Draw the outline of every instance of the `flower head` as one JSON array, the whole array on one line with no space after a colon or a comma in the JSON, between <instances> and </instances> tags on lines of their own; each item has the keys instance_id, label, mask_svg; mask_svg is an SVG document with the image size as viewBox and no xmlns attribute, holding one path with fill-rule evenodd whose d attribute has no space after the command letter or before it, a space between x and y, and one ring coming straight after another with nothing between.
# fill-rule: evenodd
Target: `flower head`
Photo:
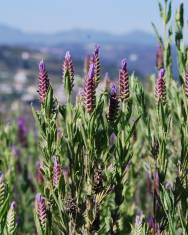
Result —
<instances>
[{"instance_id":1,"label":"flower head","mask_svg":"<svg viewBox=\"0 0 188 235\"><path fill-rule=\"evenodd\" d=\"M100 61L99 52L100 46L98 45L96 45L94 51L93 55L92 55L90 60L90 64L94 64L94 77L95 87L97 86L100 80L100 72L101 68Z\"/></svg>"},{"instance_id":2,"label":"flower head","mask_svg":"<svg viewBox=\"0 0 188 235\"><path fill-rule=\"evenodd\" d=\"M157 80L156 81L155 92L155 96L158 103L161 102L163 103L166 102L166 87L164 78L165 72L165 71L162 67L159 71Z\"/></svg>"},{"instance_id":3,"label":"flower head","mask_svg":"<svg viewBox=\"0 0 188 235\"><path fill-rule=\"evenodd\" d=\"M74 70L73 63L71 55L69 51L67 51L65 55L63 66L63 77L65 89L68 91L69 94L71 92L74 85Z\"/></svg>"},{"instance_id":4,"label":"flower head","mask_svg":"<svg viewBox=\"0 0 188 235\"><path fill-rule=\"evenodd\" d=\"M62 169L60 164L58 160L56 159L54 160L53 173L53 184L55 188L58 188L60 179L62 174Z\"/></svg>"},{"instance_id":5,"label":"flower head","mask_svg":"<svg viewBox=\"0 0 188 235\"><path fill-rule=\"evenodd\" d=\"M46 225L47 221L47 213L45 201L44 197L41 197L43 196L39 193L37 193L35 199L35 203L37 215L40 223L43 230L45 230Z\"/></svg>"},{"instance_id":6,"label":"flower head","mask_svg":"<svg viewBox=\"0 0 188 235\"><path fill-rule=\"evenodd\" d=\"M7 228L8 234L13 234L14 230L15 232L16 222L16 214L15 210L16 206L16 202L14 201L13 201L10 206L10 208L7 214L6 226Z\"/></svg>"},{"instance_id":7,"label":"flower head","mask_svg":"<svg viewBox=\"0 0 188 235\"><path fill-rule=\"evenodd\" d=\"M123 100L125 100L129 98L129 77L127 67L127 63L126 59L123 59L121 62L121 67L119 71L119 86L120 98Z\"/></svg>"},{"instance_id":8,"label":"flower head","mask_svg":"<svg viewBox=\"0 0 188 235\"><path fill-rule=\"evenodd\" d=\"M87 112L90 113L92 112L95 106L95 91L94 80L95 72L94 68L95 70L94 64L91 64L89 70L88 74L85 81L84 92L84 99L85 107Z\"/></svg>"},{"instance_id":9,"label":"flower head","mask_svg":"<svg viewBox=\"0 0 188 235\"><path fill-rule=\"evenodd\" d=\"M45 64L43 60L41 60L39 64L39 78L38 76L39 80L38 89L39 96L41 103L44 103L48 90L49 84L48 73L47 73Z\"/></svg>"},{"instance_id":10,"label":"flower head","mask_svg":"<svg viewBox=\"0 0 188 235\"><path fill-rule=\"evenodd\" d=\"M110 100L109 109L108 118L110 122L114 122L117 116L119 106L119 102L117 96L117 88L115 84L113 84L111 88L110 95Z\"/></svg>"}]
</instances>

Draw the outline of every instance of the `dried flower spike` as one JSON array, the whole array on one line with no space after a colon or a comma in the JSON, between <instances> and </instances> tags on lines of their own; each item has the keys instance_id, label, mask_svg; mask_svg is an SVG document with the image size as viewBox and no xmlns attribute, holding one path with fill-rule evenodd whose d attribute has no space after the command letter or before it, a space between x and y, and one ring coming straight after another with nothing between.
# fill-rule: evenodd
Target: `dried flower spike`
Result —
<instances>
[{"instance_id":1,"label":"dried flower spike","mask_svg":"<svg viewBox=\"0 0 188 235\"><path fill-rule=\"evenodd\" d=\"M164 63L163 52L163 48L160 46L158 46L156 56L156 66L158 70L159 70L164 67Z\"/></svg>"},{"instance_id":2,"label":"dried flower spike","mask_svg":"<svg viewBox=\"0 0 188 235\"><path fill-rule=\"evenodd\" d=\"M111 89L110 96L110 100L109 109L108 118L110 122L114 122L116 120L118 112L119 104L119 102L117 96L117 86L116 88L115 84L113 84Z\"/></svg>"},{"instance_id":3,"label":"dried flower spike","mask_svg":"<svg viewBox=\"0 0 188 235\"><path fill-rule=\"evenodd\" d=\"M185 94L188 98L188 68L185 73Z\"/></svg>"},{"instance_id":4,"label":"dried flower spike","mask_svg":"<svg viewBox=\"0 0 188 235\"><path fill-rule=\"evenodd\" d=\"M11 204L10 208L7 214L6 225L7 230L8 234L14 234L16 227L16 211L15 213L16 204L14 200Z\"/></svg>"},{"instance_id":5,"label":"dried flower spike","mask_svg":"<svg viewBox=\"0 0 188 235\"><path fill-rule=\"evenodd\" d=\"M73 63L71 55L69 51L67 51L65 55L63 66L63 77L65 90L70 94L74 85L74 70Z\"/></svg>"},{"instance_id":6,"label":"dried flower spike","mask_svg":"<svg viewBox=\"0 0 188 235\"><path fill-rule=\"evenodd\" d=\"M41 62L39 64L39 78L38 76L39 80L38 89L39 96L41 103L44 103L46 96L48 91L49 85L48 73L47 73L45 65L43 60L41 60Z\"/></svg>"},{"instance_id":7,"label":"dried flower spike","mask_svg":"<svg viewBox=\"0 0 188 235\"><path fill-rule=\"evenodd\" d=\"M163 103L166 102L166 87L164 78L165 72L165 71L162 67L162 70L161 68L158 74L158 77L156 81L155 94L156 99L158 103L161 102Z\"/></svg>"},{"instance_id":8,"label":"dried flower spike","mask_svg":"<svg viewBox=\"0 0 188 235\"><path fill-rule=\"evenodd\" d=\"M84 99L85 107L87 112L90 113L94 110L95 104L95 94L94 77L95 74L94 69L94 64L91 64L90 67L88 74L88 76L86 77L84 89Z\"/></svg>"},{"instance_id":9,"label":"dried flower spike","mask_svg":"<svg viewBox=\"0 0 188 235\"><path fill-rule=\"evenodd\" d=\"M60 179L62 174L62 169L60 164L58 160L56 159L54 160L53 173L53 186L56 188L58 188Z\"/></svg>"},{"instance_id":10,"label":"dried flower spike","mask_svg":"<svg viewBox=\"0 0 188 235\"><path fill-rule=\"evenodd\" d=\"M35 200L36 211L38 216L38 218L40 222L40 224L43 230L45 230L47 221L47 213L45 201L44 197L41 197L43 196L39 193L37 193Z\"/></svg>"},{"instance_id":11,"label":"dried flower spike","mask_svg":"<svg viewBox=\"0 0 188 235\"><path fill-rule=\"evenodd\" d=\"M121 100L125 100L128 99L130 94L129 93L129 77L127 67L127 63L126 59L123 59L121 63L121 67L119 71L119 88L120 96Z\"/></svg>"}]
</instances>

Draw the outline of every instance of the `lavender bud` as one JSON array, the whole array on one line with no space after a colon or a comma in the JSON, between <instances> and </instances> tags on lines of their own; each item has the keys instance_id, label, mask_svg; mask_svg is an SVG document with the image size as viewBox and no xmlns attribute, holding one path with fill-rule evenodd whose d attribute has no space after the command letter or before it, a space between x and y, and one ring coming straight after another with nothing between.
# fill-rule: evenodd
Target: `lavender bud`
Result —
<instances>
[{"instance_id":1,"label":"lavender bud","mask_svg":"<svg viewBox=\"0 0 188 235\"><path fill-rule=\"evenodd\" d=\"M119 87L120 97L123 101L124 100L128 99L130 94L129 93L129 77L127 67L127 63L126 59L123 59L121 63L121 67L119 71Z\"/></svg>"},{"instance_id":2,"label":"lavender bud","mask_svg":"<svg viewBox=\"0 0 188 235\"><path fill-rule=\"evenodd\" d=\"M185 73L185 94L188 98L188 68Z\"/></svg>"},{"instance_id":3,"label":"lavender bud","mask_svg":"<svg viewBox=\"0 0 188 235\"><path fill-rule=\"evenodd\" d=\"M100 46L98 45L96 45L95 48L93 55L92 55L90 63L93 64L94 64L94 71L95 75L94 77L95 87L97 86L100 80L100 69L101 71L100 65L100 61L99 52Z\"/></svg>"},{"instance_id":4,"label":"lavender bud","mask_svg":"<svg viewBox=\"0 0 188 235\"><path fill-rule=\"evenodd\" d=\"M53 186L56 188L58 188L60 179L62 174L62 171L61 166L58 160L56 159L54 160L53 173Z\"/></svg>"},{"instance_id":5,"label":"lavender bud","mask_svg":"<svg viewBox=\"0 0 188 235\"><path fill-rule=\"evenodd\" d=\"M67 51L65 55L63 66L63 76L64 84L65 88L68 92L70 94L74 85L73 82L74 84L74 70L73 63L71 55L69 51Z\"/></svg>"},{"instance_id":6,"label":"lavender bud","mask_svg":"<svg viewBox=\"0 0 188 235\"><path fill-rule=\"evenodd\" d=\"M110 96L110 100L109 109L108 118L110 122L114 122L116 120L118 112L119 104L119 102L117 96L117 86L116 88L115 84L113 84L111 89Z\"/></svg>"},{"instance_id":7,"label":"lavender bud","mask_svg":"<svg viewBox=\"0 0 188 235\"><path fill-rule=\"evenodd\" d=\"M158 46L156 56L156 66L158 70L159 70L164 67L164 63L163 52L163 48L160 46Z\"/></svg>"},{"instance_id":8,"label":"lavender bud","mask_svg":"<svg viewBox=\"0 0 188 235\"><path fill-rule=\"evenodd\" d=\"M44 197L41 197L43 196L39 193L37 193L35 198L35 202L36 212L41 226L43 230L45 230L47 221L47 211Z\"/></svg>"},{"instance_id":9,"label":"lavender bud","mask_svg":"<svg viewBox=\"0 0 188 235\"><path fill-rule=\"evenodd\" d=\"M10 208L7 214L6 225L7 230L8 234L13 234L15 232L16 224L16 211L15 213L16 204L14 200L11 204Z\"/></svg>"},{"instance_id":10,"label":"lavender bud","mask_svg":"<svg viewBox=\"0 0 188 235\"><path fill-rule=\"evenodd\" d=\"M87 112L90 113L92 112L95 106L95 94L94 77L95 73L94 68L94 64L91 64L90 67L87 78L86 79L84 89L84 99L85 107Z\"/></svg>"},{"instance_id":11,"label":"lavender bud","mask_svg":"<svg viewBox=\"0 0 188 235\"><path fill-rule=\"evenodd\" d=\"M158 77L156 81L155 92L155 96L158 103L160 102L165 103L166 101L166 87L164 78L165 72L165 71L162 67L162 70L161 68L158 74Z\"/></svg>"},{"instance_id":12,"label":"lavender bud","mask_svg":"<svg viewBox=\"0 0 188 235\"><path fill-rule=\"evenodd\" d=\"M41 62L39 64L39 73L38 80L39 78L38 90L39 96L41 103L44 103L48 90L49 84L48 73L47 73L45 65L43 60L41 60Z\"/></svg>"}]
</instances>

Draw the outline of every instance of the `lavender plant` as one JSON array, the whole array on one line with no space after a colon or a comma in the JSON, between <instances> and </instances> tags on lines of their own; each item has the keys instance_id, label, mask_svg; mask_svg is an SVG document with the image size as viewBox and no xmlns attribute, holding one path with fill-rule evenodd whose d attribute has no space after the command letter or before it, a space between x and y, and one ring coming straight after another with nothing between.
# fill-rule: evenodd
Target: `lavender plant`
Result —
<instances>
[{"instance_id":1,"label":"lavender plant","mask_svg":"<svg viewBox=\"0 0 188 235\"><path fill-rule=\"evenodd\" d=\"M29 234L50 235L54 234L115 235L131 234L136 235L188 234L188 180L187 176L188 162L188 127L188 86L187 51L183 41L183 4L177 9L175 17L175 38L177 53L177 61L180 84L173 79L171 50L172 40L172 31L171 27L172 7L170 0L164 0L164 4L159 3L160 14L164 24L164 34L162 38L154 25L159 45L156 57L156 75L152 75L147 81L150 85L149 89L140 82L137 77L128 72L128 60L123 59L120 66L118 80L113 82L107 77L104 90L99 89L102 81L99 51L99 46L96 46L91 57L87 57L84 70L83 90L74 101L73 89L76 78L74 65L70 52L66 52L62 67L62 75L64 87L63 91L67 98L66 103L62 104L54 95L48 76L47 68L43 60L39 63L38 89L40 108L37 112L33 107L33 112L39 136L36 143L33 136L29 133L25 119L19 117L17 125L0 127L0 234Z\"/></svg>"}]
</instances>

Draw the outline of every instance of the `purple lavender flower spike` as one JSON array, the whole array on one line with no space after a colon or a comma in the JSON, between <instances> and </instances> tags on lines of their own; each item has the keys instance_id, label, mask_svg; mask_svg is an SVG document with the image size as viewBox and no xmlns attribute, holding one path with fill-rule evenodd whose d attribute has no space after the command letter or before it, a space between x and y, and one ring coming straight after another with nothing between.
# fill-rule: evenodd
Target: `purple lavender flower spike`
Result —
<instances>
[{"instance_id":1,"label":"purple lavender flower spike","mask_svg":"<svg viewBox=\"0 0 188 235\"><path fill-rule=\"evenodd\" d=\"M74 68L72 58L70 52L71 51L67 51L65 55L63 66L62 71L63 69L63 79L65 84L65 88L67 84L69 84L68 87L69 93L71 92L74 85Z\"/></svg>"},{"instance_id":2,"label":"purple lavender flower spike","mask_svg":"<svg viewBox=\"0 0 188 235\"><path fill-rule=\"evenodd\" d=\"M65 59L68 60L72 59L71 58L71 56L70 51L67 51L65 55Z\"/></svg>"},{"instance_id":3,"label":"purple lavender flower spike","mask_svg":"<svg viewBox=\"0 0 188 235\"><path fill-rule=\"evenodd\" d=\"M119 106L119 102L117 96L117 88L114 83L111 88L110 95L110 102L109 107L108 118L110 122L114 122L116 120L118 112Z\"/></svg>"},{"instance_id":4,"label":"purple lavender flower spike","mask_svg":"<svg viewBox=\"0 0 188 235\"><path fill-rule=\"evenodd\" d=\"M41 103L44 103L44 101L46 97L49 85L48 73L47 73L45 64L43 60L41 60L39 64L39 75L38 77L39 81L38 86L38 90L39 96Z\"/></svg>"},{"instance_id":5,"label":"purple lavender flower spike","mask_svg":"<svg viewBox=\"0 0 188 235\"><path fill-rule=\"evenodd\" d=\"M27 134L28 136L28 130L26 126L26 123L24 117L19 117L17 124L18 124L18 134L17 132L18 139L20 143L23 147L27 147L28 145Z\"/></svg>"},{"instance_id":6,"label":"purple lavender flower spike","mask_svg":"<svg viewBox=\"0 0 188 235\"><path fill-rule=\"evenodd\" d=\"M124 58L121 62L121 67L119 71L119 88L120 96L121 100L127 100L129 97L129 77L127 67L127 60L125 59Z\"/></svg>"},{"instance_id":7,"label":"purple lavender flower spike","mask_svg":"<svg viewBox=\"0 0 188 235\"><path fill-rule=\"evenodd\" d=\"M88 76L89 79L93 80L95 75L94 68L94 64L91 64L89 69Z\"/></svg>"},{"instance_id":8,"label":"purple lavender flower spike","mask_svg":"<svg viewBox=\"0 0 188 235\"><path fill-rule=\"evenodd\" d=\"M117 94L117 88L115 84L113 84L111 90L110 94L111 92L111 96L116 96Z\"/></svg>"},{"instance_id":9,"label":"purple lavender flower spike","mask_svg":"<svg viewBox=\"0 0 188 235\"><path fill-rule=\"evenodd\" d=\"M121 69L125 71L127 70L127 59L124 58L121 62Z\"/></svg>"},{"instance_id":10,"label":"purple lavender flower spike","mask_svg":"<svg viewBox=\"0 0 188 235\"><path fill-rule=\"evenodd\" d=\"M43 59L39 62L39 71L44 72L46 71L46 67Z\"/></svg>"},{"instance_id":11,"label":"purple lavender flower spike","mask_svg":"<svg viewBox=\"0 0 188 235\"><path fill-rule=\"evenodd\" d=\"M54 160L53 173L53 186L56 188L58 188L60 179L62 174L62 171L61 166L58 160L56 159Z\"/></svg>"},{"instance_id":12,"label":"purple lavender flower spike","mask_svg":"<svg viewBox=\"0 0 188 235\"><path fill-rule=\"evenodd\" d=\"M95 73L94 71L95 67L94 69L94 64L91 64L89 69L88 76L86 77L84 89L84 99L85 107L87 112L90 113L92 112L95 106L95 92L94 79Z\"/></svg>"},{"instance_id":13,"label":"purple lavender flower spike","mask_svg":"<svg viewBox=\"0 0 188 235\"><path fill-rule=\"evenodd\" d=\"M90 64L94 64L94 75L95 73L94 77L95 87L97 87L98 83L99 85L100 77L100 72L101 68L100 63L99 51L100 47L99 45L96 45L94 51L93 55L92 55L90 60Z\"/></svg>"},{"instance_id":14,"label":"purple lavender flower spike","mask_svg":"<svg viewBox=\"0 0 188 235\"><path fill-rule=\"evenodd\" d=\"M99 52L100 46L97 44L95 47L94 55L97 56L99 55Z\"/></svg>"},{"instance_id":15,"label":"purple lavender flower spike","mask_svg":"<svg viewBox=\"0 0 188 235\"><path fill-rule=\"evenodd\" d=\"M46 226L47 220L47 211L44 197L41 197L43 196L39 193L37 193L35 198L36 210L38 217L39 220L42 228L44 231Z\"/></svg>"},{"instance_id":16,"label":"purple lavender flower spike","mask_svg":"<svg viewBox=\"0 0 188 235\"><path fill-rule=\"evenodd\" d=\"M159 78L164 78L165 73L165 69L163 68L162 67L159 71L159 76L158 74Z\"/></svg>"},{"instance_id":17,"label":"purple lavender flower spike","mask_svg":"<svg viewBox=\"0 0 188 235\"><path fill-rule=\"evenodd\" d=\"M165 72L164 68L161 68L159 71L157 80L156 81L155 92L155 96L158 103L160 102L165 103L166 101L166 87L164 78Z\"/></svg>"}]
</instances>

